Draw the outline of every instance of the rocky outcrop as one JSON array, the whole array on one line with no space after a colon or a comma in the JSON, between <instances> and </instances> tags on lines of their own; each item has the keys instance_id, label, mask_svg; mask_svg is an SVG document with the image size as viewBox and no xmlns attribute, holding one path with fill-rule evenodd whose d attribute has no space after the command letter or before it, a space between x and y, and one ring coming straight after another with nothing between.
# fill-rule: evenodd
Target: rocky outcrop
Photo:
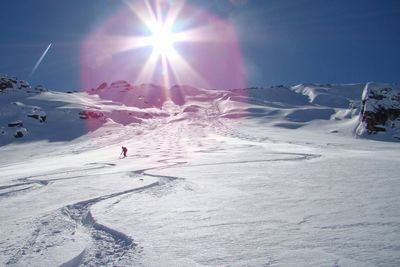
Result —
<instances>
[{"instance_id":1,"label":"rocky outcrop","mask_svg":"<svg viewBox=\"0 0 400 267\"><path fill-rule=\"evenodd\" d=\"M47 116L46 112L44 112L41 108L37 107L33 107L31 111L28 114L27 112L27 117L29 117L38 120L40 123L47 122Z\"/></svg>"},{"instance_id":2,"label":"rocky outcrop","mask_svg":"<svg viewBox=\"0 0 400 267\"><path fill-rule=\"evenodd\" d=\"M32 114L27 114L28 117L36 119L40 122L46 122L47 118L47 116L46 115Z\"/></svg>"},{"instance_id":3,"label":"rocky outcrop","mask_svg":"<svg viewBox=\"0 0 400 267\"><path fill-rule=\"evenodd\" d=\"M17 129L14 134L15 139L16 138L20 138L24 137L28 133L27 129L22 127L22 128Z\"/></svg>"},{"instance_id":4,"label":"rocky outcrop","mask_svg":"<svg viewBox=\"0 0 400 267\"><path fill-rule=\"evenodd\" d=\"M23 127L23 122L19 120L17 121L16 121L8 123L8 127Z\"/></svg>"},{"instance_id":5,"label":"rocky outcrop","mask_svg":"<svg viewBox=\"0 0 400 267\"><path fill-rule=\"evenodd\" d=\"M371 135L376 134L385 135L388 137L395 139L400 140L400 87L386 84L369 83L365 86L362 98L362 105L360 115L360 123L357 129L357 135Z\"/></svg>"},{"instance_id":6,"label":"rocky outcrop","mask_svg":"<svg viewBox=\"0 0 400 267\"><path fill-rule=\"evenodd\" d=\"M16 138L20 138L26 135L28 131L27 130L27 129L23 127L23 122L21 121L17 121L9 123L8 122L8 127L12 128L16 128L16 129L13 135ZM2 128L1 134L6 134L6 131L3 129Z\"/></svg>"},{"instance_id":7,"label":"rocky outcrop","mask_svg":"<svg viewBox=\"0 0 400 267\"><path fill-rule=\"evenodd\" d=\"M79 114L80 119L99 119L105 116L104 115L102 112L90 110L82 110L84 111L80 111Z\"/></svg>"},{"instance_id":8,"label":"rocky outcrop","mask_svg":"<svg viewBox=\"0 0 400 267\"><path fill-rule=\"evenodd\" d=\"M8 88L12 88L13 86L13 84L11 80L4 78L0 78L0 92Z\"/></svg>"},{"instance_id":9,"label":"rocky outcrop","mask_svg":"<svg viewBox=\"0 0 400 267\"><path fill-rule=\"evenodd\" d=\"M33 93L37 94L42 92L49 91L42 86L43 85L39 85L33 88L29 85L26 81L17 79L18 78L11 77L4 75L0 75L0 92L2 92L6 90L11 90L15 89L19 90L23 90L29 93Z\"/></svg>"}]
</instances>

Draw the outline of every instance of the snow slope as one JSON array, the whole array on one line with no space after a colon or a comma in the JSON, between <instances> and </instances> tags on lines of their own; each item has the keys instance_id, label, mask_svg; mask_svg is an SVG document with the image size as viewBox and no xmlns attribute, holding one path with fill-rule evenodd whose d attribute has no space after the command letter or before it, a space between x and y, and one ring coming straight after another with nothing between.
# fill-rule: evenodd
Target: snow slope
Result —
<instances>
[{"instance_id":1,"label":"snow slope","mask_svg":"<svg viewBox=\"0 0 400 267\"><path fill-rule=\"evenodd\" d=\"M140 102L111 99L120 96L113 94L100 98L97 94L44 92L32 95L2 92L2 106L11 102L20 102L11 114L0 116L3 124L13 120L22 120L29 134L21 138L9 137L0 148L0 266L386 266L400 266L399 250L400 244L400 216L399 143L354 138L353 132L359 123L361 100L364 85L334 86L332 93L323 86L300 85L302 86L222 91L212 91L187 87L175 87L159 104L139 107L131 103ZM156 114L145 118L138 122L119 123L113 113L124 110ZM57 138L67 128L58 128L55 118L70 121L70 126L79 129L75 136ZM23 115L32 112L33 106L47 114L47 123ZM82 110L100 111L103 117L82 119ZM323 105L323 99L340 95L335 106ZM128 147L128 158L120 159L121 145ZM344 86L353 92L340 93ZM63 117L57 113L65 110L69 111ZM88 121L96 122L95 129Z\"/></svg>"},{"instance_id":2,"label":"snow slope","mask_svg":"<svg viewBox=\"0 0 400 267\"><path fill-rule=\"evenodd\" d=\"M19 84L20 80L10 85L0 92L0 145L7 144L13 142L26 142L42 140L55 141L70 141L98 128L109 121L125 125L133 123L139 123L144 119L169 116L166 113L154 107L130 106L126 106L123 102L119 102L113 99L102 98L97 94L93 95L82 92L67 93L51 91L45 89L37 90L32 89L27 83L23 82L27 86L21 88ZM22 129L24 132L23 137L16 136L16 133ZM13 78L3 77L4 80L11 80Z\"/></svg>"}]
</instances>

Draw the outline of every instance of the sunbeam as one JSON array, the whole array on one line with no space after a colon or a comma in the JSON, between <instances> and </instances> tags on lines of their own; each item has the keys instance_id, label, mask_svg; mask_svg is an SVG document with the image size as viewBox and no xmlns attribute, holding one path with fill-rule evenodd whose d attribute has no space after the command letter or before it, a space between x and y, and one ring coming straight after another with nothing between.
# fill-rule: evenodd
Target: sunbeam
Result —
<instances>
[{"instance_id":1,"label":"sunbeam","mask_svg":"<svg viewBox=\"0 0 400 267\"><path fill-rule=\"evenodd\" d=\"M122 79L134 82L160 84L167 88L178 83L192 84L196 86L227 87L239 87L244 85L243 65L239 46L234 29L231 23L194 6L189 5L184 1L147 0L139 1L124 0L124 9L95 32L84 42L82 52L82 62L86 67L83 79L84 87L92 87L95 83L99 84L106 79L111 80Z\"/></svg>"}]
</instances>

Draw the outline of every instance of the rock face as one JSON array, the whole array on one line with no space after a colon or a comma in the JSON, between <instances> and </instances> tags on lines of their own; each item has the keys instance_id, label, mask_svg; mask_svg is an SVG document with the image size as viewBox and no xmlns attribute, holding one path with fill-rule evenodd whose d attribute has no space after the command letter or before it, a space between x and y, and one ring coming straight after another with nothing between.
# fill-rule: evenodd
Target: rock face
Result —
<instances>
[{"instance_id":1,"label":"rock face","mask_svg":"<svg viewBox=\"0 0 400 267\"><path fill-rule=\"evenodd\" d=\"M30 133L44 132L46 127L48 117L45 111L41 107L36 105L36 103L40 103L40 101L33 100L34 97L38 97L42 94L49 92L47 89L40 85L33 87L23 80L5 75L0 74L0 137L1 135L0 145L5 144L10 142L14 142L15 138L26 140L27 137L33 137Z\"/></svg>"},{"instance_id":2,"label":"rock face","mask_svg":"<svg viewBox=\"0 0 400 267\"><path fill-rule=\"evenodd\" d=\"M17 121L16 121L8 123L8 127L23 127L23 122L19 120Z\"/></svg>"},{"instance_id":3,"label":"rock face","mask_svg":"<svg viewBox=\"0 0 400 267\"><path fill-rule=\"evenodd\" d=\"M14 137L17 138L21 138L26 135L27 135L28 132L26 128L20 127L22 128L17 129L14 134Z\"/></svg>"},{"instance_id":4,"label":"rock face","mask_svg":"<svg viewBox=\"0 0 400 267\"><path fill-rule=\"evenodd\" d=\"M79 114L80 119L91 119L89 118L95 119L99 119L105 116L104 115L102 112L89 110L82 110L84 111L80 111Z\"/></svg>"},{"instance_id":5,"label":"rock face","mask_svg":"<svg viewBox=\"0 0 400 267\"><path fill-rule=\"evenodd\" d=\"M384 136L389 139L400 140L400 89L398 86L383 84L368 83L365 87L362 97L362 106L360 114L360 123L356 131L358 135L378 135L382 137Z\"/></svg>"},{"instance_id":6,"label":"rock face","mask_svg":"<svg viewBox=\"0 0 400 267\"><path fill-rule=\"evenodd\" d=\"M40 85L33 88L29 85L26 81L0 74L0 93L5 91L8 90L12 90L16 89L18 90L22 90L28 93L35 94L36 94L47 91L44 87Z\"/></svg>"}]
</instances>

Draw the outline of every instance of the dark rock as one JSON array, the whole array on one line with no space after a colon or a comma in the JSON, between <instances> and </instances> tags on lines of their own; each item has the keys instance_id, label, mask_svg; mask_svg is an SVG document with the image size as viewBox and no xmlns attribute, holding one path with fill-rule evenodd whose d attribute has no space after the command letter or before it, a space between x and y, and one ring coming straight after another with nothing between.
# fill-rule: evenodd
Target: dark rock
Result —
<instances>
[{"instance_id":1,"label":"dark rock","mask_svg":"<svg viewBox=\"0 0 400 267\"><path fill-rule=\"evenodd\" d=\"M79 112L79 117L82 119L98 119L104 117L104 114L102 112L96 111L84 110Z\"/></svg>"},{"instance_id":2,"label":"dark rock","mask_svg":"<svg viewBox=\"0 0 400 267\"><path fill-rule=\"evenodd\" d=\"M97 90L103 90L108 87L108 84L105 82L104 82L98 86Z\"/></svg>"},{"instance_id":3,"label":"dark rock","mask_svg":"<svg viewBox=\"0 0 400 267\"><path fill-rule=\"evenodd\" d=\"M127 81L123 80L119 80L119 81L112 82L110 86L110 87L125 88L130 88L131 86Z\"/></svg>"},{"instance_id":4,"label":"dark rock","mask_svg":"<svg viewBox=\"0 0 400 267\"><path fill-rule=\"evenodd\" d=\"M23 131L16 131L16 133L14 135L15 138L20 138L24 136L25 135L21 132Z\"/></svg>"},{"instance_id":5,"label":"dark rock","mask_svg":"<svg viewBox=\"0 0 400 267\"><path fill-rule=\"evenodd\" d=\"M11 88L13 87L12 82L8 80L2 79L0 82L0 91L3 91L4 89Z\"/></svg>"},{"instance_id":6,"label":"dark rock","mask_svg":"<svg viewBox=\"0 0 400 267\"><path fill-rule=\"evenodd\" d=\"M47 116L45 115L33 114L29 114L26 116L39 120L41 122L46 122L47 118Z\"/></svg>"},{"instance_id":7,"label":"dark rock","mask_svg":"<svg viewBox=\"0 0 400 267\"><path fill-rule=\"evenodd\" d=\"M78 113L80 114L79 115L80 119L88 119L89 117L87 113L85 112L87 111L82 111Z\"/></svg>"},{"instance_id":8,"label":"dark rock","mask_svg":"<svg viewBox=\"0 0 400 267\"><path fill-rule=\"evenodd\" d=\"M14 134L15 139L16 138L20 138L26 135L27 135L28 132L27 129L21 127L21 128L16 130Z\"/></svg>"},{"instance_id":9,"label":"dark rock","mask_svg":"<svg viewBox=\"0 0 400 267\"><path fill-rule=\"evenodd\" d=\"M23 122L21 121L17 121L9 123L8 122L8 127L23 127Z\"/></svg>"},{"instance_id":10,"label":"dark rock","mask_svg":"<svg viewBox=\"0 0 400 267\"><path fill-rule=\"evenodd\" d=\"M43 92L47 91L44 87L43 85L37 85L34 89L34 90L39 92Z\"/></svg>"},{"instance_id":11,"label":"dark rock","mask_svg":"<svg viewBox=\"0 0 400 267\"><path fill-rule=\"evenodd\" d=\"M381 85L369 83L365 87L362 98L362 103L360 119L361 123L357 130L358 134L365 132L368 134L375 134L379 132L386 132L395 129L400 122L400 90L386 85Z\"/></svg>"}]
</instances>

